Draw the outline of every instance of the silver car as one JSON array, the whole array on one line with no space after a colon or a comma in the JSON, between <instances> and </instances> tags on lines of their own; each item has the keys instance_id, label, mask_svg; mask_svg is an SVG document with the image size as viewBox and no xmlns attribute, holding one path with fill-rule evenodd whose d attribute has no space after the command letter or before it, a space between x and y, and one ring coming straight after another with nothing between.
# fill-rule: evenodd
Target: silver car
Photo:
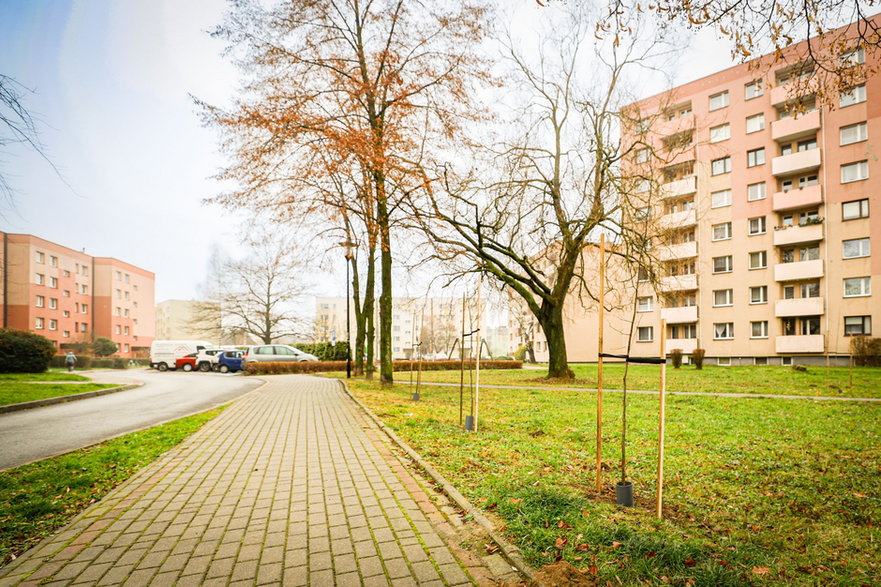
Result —
<instances>
[{"instance_id":1,"label":"silver car","mask_svg":"<svg viewBox=\"0 0 881 587\"><path fill-rule=\"evenodd\" d=\"M317 361L318 357L288 345L261 345L249 347L246 353L243 357L243 363L258 362L282 362Z\"/></svg>"}]
</instances>

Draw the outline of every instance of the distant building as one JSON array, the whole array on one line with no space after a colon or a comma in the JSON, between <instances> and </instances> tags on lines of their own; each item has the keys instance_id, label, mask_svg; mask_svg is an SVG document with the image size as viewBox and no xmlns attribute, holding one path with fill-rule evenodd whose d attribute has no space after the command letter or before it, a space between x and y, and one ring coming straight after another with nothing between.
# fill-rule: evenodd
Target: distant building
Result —
<instances>
[{"instance_id":1,"label":"distant building","mask_svg":"<svg viewBox=\"0 0 881 587\"><path fill-rule=\"evenodd\" d=\"M155 313L156 329L156 338L160 340L206 340L219 343L221 336L221 317L218 305L196 300L166 300L157 304Z\"/></svg>"},{"instance_id":2,"label":"distant building","mask_svg":"<svg viewBox=\"0 0 881 587\"><path fill-rule=\"evenodd\" d=\"M28 234L1 233L3 240L0 258L2 280L3 326L35 332L51 340L60 352L69 344L90 341L98 337L108 337L119 346L117 356L131 358L147 352L154 338L154 303L155 277L153 273L114 258L92 256Z\"/></svg>"}]
</instances>

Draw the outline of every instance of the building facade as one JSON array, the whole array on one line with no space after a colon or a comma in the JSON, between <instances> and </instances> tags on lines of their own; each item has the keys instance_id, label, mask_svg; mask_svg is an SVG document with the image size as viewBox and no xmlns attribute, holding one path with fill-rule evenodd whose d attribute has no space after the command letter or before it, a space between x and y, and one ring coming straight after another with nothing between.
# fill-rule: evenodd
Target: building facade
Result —
<instances>
[{"instance_id":1,"label":"building facade","mask_svg":"<svg viewBox=\"0 0 881 587\"><path fill-rule=\"evenodd\" d=\"M51 340L60 352L69 344L90 341L98 337L108 337L119 346L117 356L131 358L148 351L154 337L154 305L155 277L153 273L110 257L93 257L32 235L2 233L3 241L0 264L2 271L3 326L36 332Z\"/></svg>"}]
</instances>

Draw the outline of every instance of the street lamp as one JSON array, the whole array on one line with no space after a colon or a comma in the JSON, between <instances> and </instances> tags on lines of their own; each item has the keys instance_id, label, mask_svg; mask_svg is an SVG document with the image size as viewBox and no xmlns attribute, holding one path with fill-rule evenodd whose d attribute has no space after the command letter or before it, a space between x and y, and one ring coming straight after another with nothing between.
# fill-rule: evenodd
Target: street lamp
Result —
<instances>
[{"instance_id":1,"label":"street lamp","mask_svg":"<svg viewBox=\"0 0 881 587\"><path fill-rule=\"evenodd\" d=\"M351 353L350 326L350 308L349 285L350 281L349 276L349 269L351 261L354 255L354 250L358 245L348 239L339 245L345 248L346 270L346 297L345 301L346 305L346 340L347 344L346 351L346 377L351 379L351 364L352 360Z\"/></svg>"}]
</instances>

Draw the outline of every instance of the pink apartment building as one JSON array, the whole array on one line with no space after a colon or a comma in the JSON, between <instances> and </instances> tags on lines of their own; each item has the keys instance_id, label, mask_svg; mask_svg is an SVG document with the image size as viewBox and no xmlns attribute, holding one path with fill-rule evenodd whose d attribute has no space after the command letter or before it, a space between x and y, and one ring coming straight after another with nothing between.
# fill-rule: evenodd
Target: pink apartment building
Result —
<instances>
[{"instance_id":1,"label":"pink apartment building","mask_svg":"<svg viewBox=\"0 0 881 587\"><path fill-rule=\"evenodd\" d=\"M666 242L658 251L659 285L639 284L633 353L644 356L659 355L661 319L666 321L667 350L705 348L709 362L724 364L780 364L823 362L828 354L834 364L846 362L852 335L876 335L881 325L881 303L873 289L881 286L881 161L876 155L881 142L881 78L872 75L841 95L834 108L820 107L809 89L793 93L793 80L811 70L803 42L786 50L786 61L756 68L754 62L733 67L632 105L642 121L624 140L644 142L627 165L651 170L656 195L645 213L666 230ZM596 361L596 342L583 334L596 332L596 309L571 306L569 313L568 353L571 361ZM607 352L618 352L626 343L620 328L629 316L632 304L607 318L619 326L607 332ZM863 62L867 56L855 46L841 56L842 62ZM541 352L543 340L539 335L535 348ZM759 58L765 64L772 56Z\"/></svg>"},{"instance_id":2,"label":"pink apartment building","mask_svg":"<svg viewBox=\"0 0 881 587\"><path fill-rule=\"evenodd\" d=\"M117 356L131 358L148 350L154 337L154 273L112 258L91 256L31 235L1 233L3 240L0 262L2 273L3 326L36 332L53 341L61 353L66 344L106 336L119 345Z\"/></svg>"}]
</instances>

